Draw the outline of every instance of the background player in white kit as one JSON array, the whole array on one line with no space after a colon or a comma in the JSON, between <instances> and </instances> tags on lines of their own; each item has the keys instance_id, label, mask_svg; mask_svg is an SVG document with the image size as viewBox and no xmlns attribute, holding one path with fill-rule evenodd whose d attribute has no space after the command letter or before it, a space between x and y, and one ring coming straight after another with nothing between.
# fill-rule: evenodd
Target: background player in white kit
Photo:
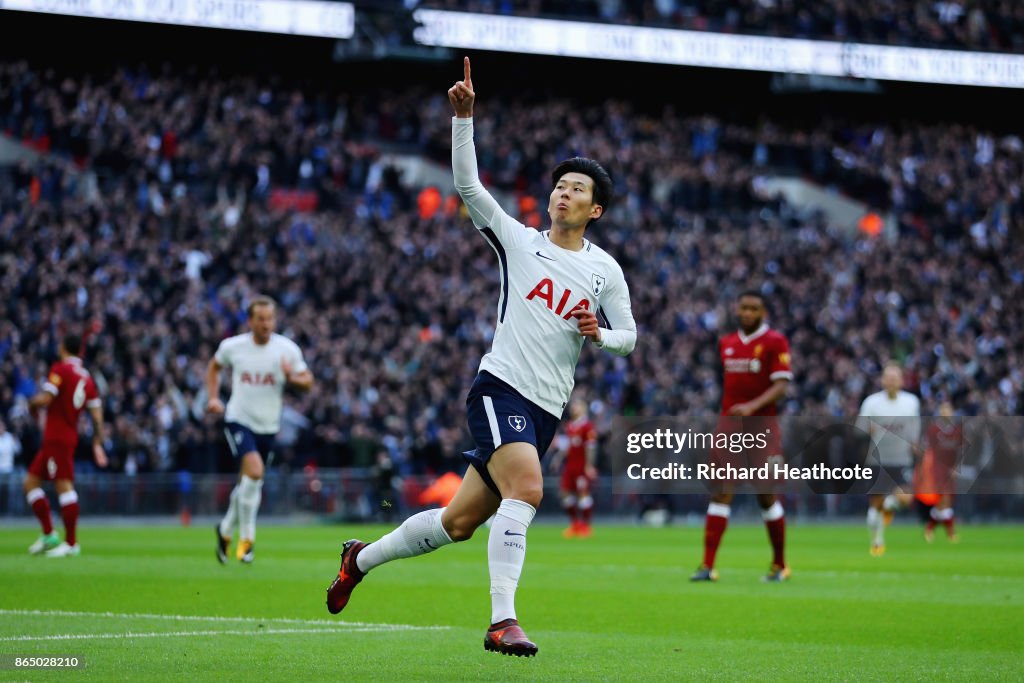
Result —
<instances>
[{"instance_id":1,"label":"background player in white kit","mask_svg":"<svg viewBox=\"0 0 1024 683\"><path fill-rule=\"evenodd\" d=\"M907 507L912 502L912 493L905 488L910 482L921 435L920 412L920 401L915 395L903 390L903 373L898 365L888 364L881 373L883 390L867 397L862 403L857 426L869 432L873 451L883 471L880 475L895 482L891 492L869 495L867 523L872 536L870 551L872 556L881 556L885 552L884 529L891 520L896 510Z\"/></svg>"},{"instance_id":2,"label":"background player in white kit","mask_svg":"<svg viewBox=\"0 0 1024 683\"><path fill-rule=\"evenodd\" d=\"M472 465L447 508L424 511L407 519L399 528L370 545L353 539L344 544L340 571L327 592L328 611L338 613L347 605L352 591L370 569L392 560L425 554L452 542L465 540L494 514L487 547L492 601L491 626L485 635L484 649L519 656L533 656L538 650L518 625L513 599L525 558L527 529L541 500L543 481L540 459L550 444L573 387L575 367L585 339L615 354L626 355L635 347L636 333L623 271L610 256L583 237L587 225L603 215L611 199L612 181L596 161L579 158L564 161L553 170L548 210L552 225L548 232L526 227L505 213L479 181L473 137L473 90L468 57L464 59L464 78L447 91L456 115L452 121L452 159L455 184L477 229L496 252L502 277L492 350L484 356L467 399L468 423L478 448L465 455ZM601 312L608 325L599 328L596 312Z\"/></svg>"},{"instance_id":3,"label":"background player in white kit","mask_svg":"<svg viewBox=\"0 0 1024 683\"><path fill-rule=\"evenodd\" d=\"M208 396L207 412L225 417L225 435L234 457L241 460L239 482L232 491L226 515L217 527L217 558L222 563L227 562L227 550L237 524L240 536L236 551L236 558L248 564L254 559L255 522L262 495L264 459L271 460L283 404L283 394L286 384L304 391L312 388L313 376L303 359L301 350L294 342L276 333L276 303L264 295L252 299L247 308L250 332L223 339L208 366L206 384ZM227 367L231 369L231 396L226 407L219 397L221 370Z\"/></svg>"}]
</instances>

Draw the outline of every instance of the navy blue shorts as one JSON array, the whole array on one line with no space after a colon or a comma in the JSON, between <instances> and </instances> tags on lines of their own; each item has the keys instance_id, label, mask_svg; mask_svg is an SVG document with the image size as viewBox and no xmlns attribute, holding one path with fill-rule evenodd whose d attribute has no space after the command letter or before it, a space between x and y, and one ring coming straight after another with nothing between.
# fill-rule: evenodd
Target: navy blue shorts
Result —
<instances>
[{"instance_id":1,"label":"navy blue shorts","mask_svg":"<svg viewBox=\"0 0 1024 683\"><path fill-rule=\"evenodd\" d=\"M269 463L273 458L273 451L275 444L275 434L262 434L254 433L250 428L235 422L225 422L225 435L233 457L237 459L250 452L256 451L262 456L265 462Z\"/></svg>"},{"instance_id":2,"label":"navy blue shorts","mask_svg":"<svg viewBox=\"0 0 1024 683\"><path fill-rule=\"evenodd\" d=\"M555 436L560 419L525 398L507 383L484 370L478 374L467 397L467 421L476 446L476 450L464 452L463 456L477 471L487 486L501 498L500 492L487 470L487 464L495 450L503 444L515 442L526 442L534 445L539 457L543 457Z\"/></svg>"}]
</instances>

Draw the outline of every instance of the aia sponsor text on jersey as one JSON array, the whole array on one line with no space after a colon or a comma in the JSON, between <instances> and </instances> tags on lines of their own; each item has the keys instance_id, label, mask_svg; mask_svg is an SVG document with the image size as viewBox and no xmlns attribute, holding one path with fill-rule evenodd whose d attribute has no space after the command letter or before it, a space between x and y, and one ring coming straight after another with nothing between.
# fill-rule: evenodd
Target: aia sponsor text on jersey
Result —
<instances>
[{"instance_id":1,"label":"aia sponsor text on jersey","mask_svg":"<svg viewBox=\"0 0 1024 683\"><path fill-rule=\"evenodd\" d=\"M252 373L244 370L239 377L239 383L257 386L276 386L276 379L274 373Z\"/></svg>"},{"instance_id":2,"label":"aia sponsor text on jersey","mask_svg":"<svg viewBox=\"0 0 1024 683\"><path fill-rule=\"evenodd\" d=\"M561 291L556 305L555 298L556 287L550 278L543 278L526 297L527 300L539 299L545 303L548 309L567 320L571 317L573 312L577 310L590 310L590 300L585 297L581 298L571 307L567 307L568 302L574 298L571 289L565 289Z\"/></svg>"}]
</instances>

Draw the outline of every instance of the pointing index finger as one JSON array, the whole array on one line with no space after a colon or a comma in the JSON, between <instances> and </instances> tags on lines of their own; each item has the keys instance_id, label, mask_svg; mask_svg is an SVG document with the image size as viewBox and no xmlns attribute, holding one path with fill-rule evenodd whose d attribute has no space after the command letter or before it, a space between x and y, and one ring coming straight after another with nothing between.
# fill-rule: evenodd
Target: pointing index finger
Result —
<instances>
[{"instance_id":1,"label":"pointing index finger","mask_svg":"<svg viewBox=\"0 0 1024 683\"><path fill-rule=\"evenodd\" d=\"M464 80L468 86L471 82L471 73L470 60L468 56L464 56Z\"/></svg>"}]
</instances>

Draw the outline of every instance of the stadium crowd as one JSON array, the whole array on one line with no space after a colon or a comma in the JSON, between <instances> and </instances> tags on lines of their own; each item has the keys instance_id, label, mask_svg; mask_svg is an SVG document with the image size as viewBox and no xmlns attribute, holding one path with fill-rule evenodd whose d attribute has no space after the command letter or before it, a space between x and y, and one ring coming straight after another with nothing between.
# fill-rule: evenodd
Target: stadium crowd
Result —
<instances>
[{"instance_id":1,"label":"stadium crowd","mask_svg":"<svg viewBox=\"0 0 1024 683\"><path fill-rule=\"evenodd\" d=\"M245 299L263 291L281 303L280 330L300 344L317 380L312 393L290 397L280 441L292 465L370 465L384 448L406 474L462 467L465 394L493 332L497 260L451 196L435 202L381 161L382 148L397 147L448 164L451 114L442 88L398 90L371 98L272 82L167 69L151 73L126 69L84 77L17 63L0 63L0 129L45 155L7 170L0 180L0 413L30 458L39 434L25 408L65 331L86 333L86 364L98 379L109 424L106 441L116 470L211 470L224 465L221 430L203 414L205 366L220 339L245 328ZM618 203L589 236L616 256L627 274L640 337L636 352L625 359L584 349L576 381L603 426L614 415L714 414L719 401L717 337L732 328L733 298L751 284L762 286L771 307L770 321L791 339L796 379L784 409L791 414L854 415L888 358L901 360L929 415L945 395L965 414L1018 415L1024 395L1024 254L1009 247L1024 234L1024 154L1020 139L955 125L896 128L886 123L826 121L812 135L770 120L751 125L677 113L644 114L617 100L583 111L560 99L537 108L496 92L475 117L479 163L485 182L515 198L527 224L545 226L546 169L577 152L604 161L617 183ZM896 239L851 234L759 191L759 178L777 167L793 168L855 194L869 189L877 206L897 211L904 229ZM493 135L497 129L521 131L518 139ZM297 195L317 209L296 209Z\"/></svg>"},{"instance_id":2,"label":"stadium crowd","mask_svg":"<svg viewBox=\"0 0 1024 683\"><path fill-rule=\"evenodd\" d=\"M1024 7L1010 0L868 0L861 2L834 0L811 2L795 0L582 0L424 0L418 6L441 9L483 12L509 15L607 22L689 30L795 38L847 41L904 46L1024 53Z\"/></svg>"}]
</instances>

